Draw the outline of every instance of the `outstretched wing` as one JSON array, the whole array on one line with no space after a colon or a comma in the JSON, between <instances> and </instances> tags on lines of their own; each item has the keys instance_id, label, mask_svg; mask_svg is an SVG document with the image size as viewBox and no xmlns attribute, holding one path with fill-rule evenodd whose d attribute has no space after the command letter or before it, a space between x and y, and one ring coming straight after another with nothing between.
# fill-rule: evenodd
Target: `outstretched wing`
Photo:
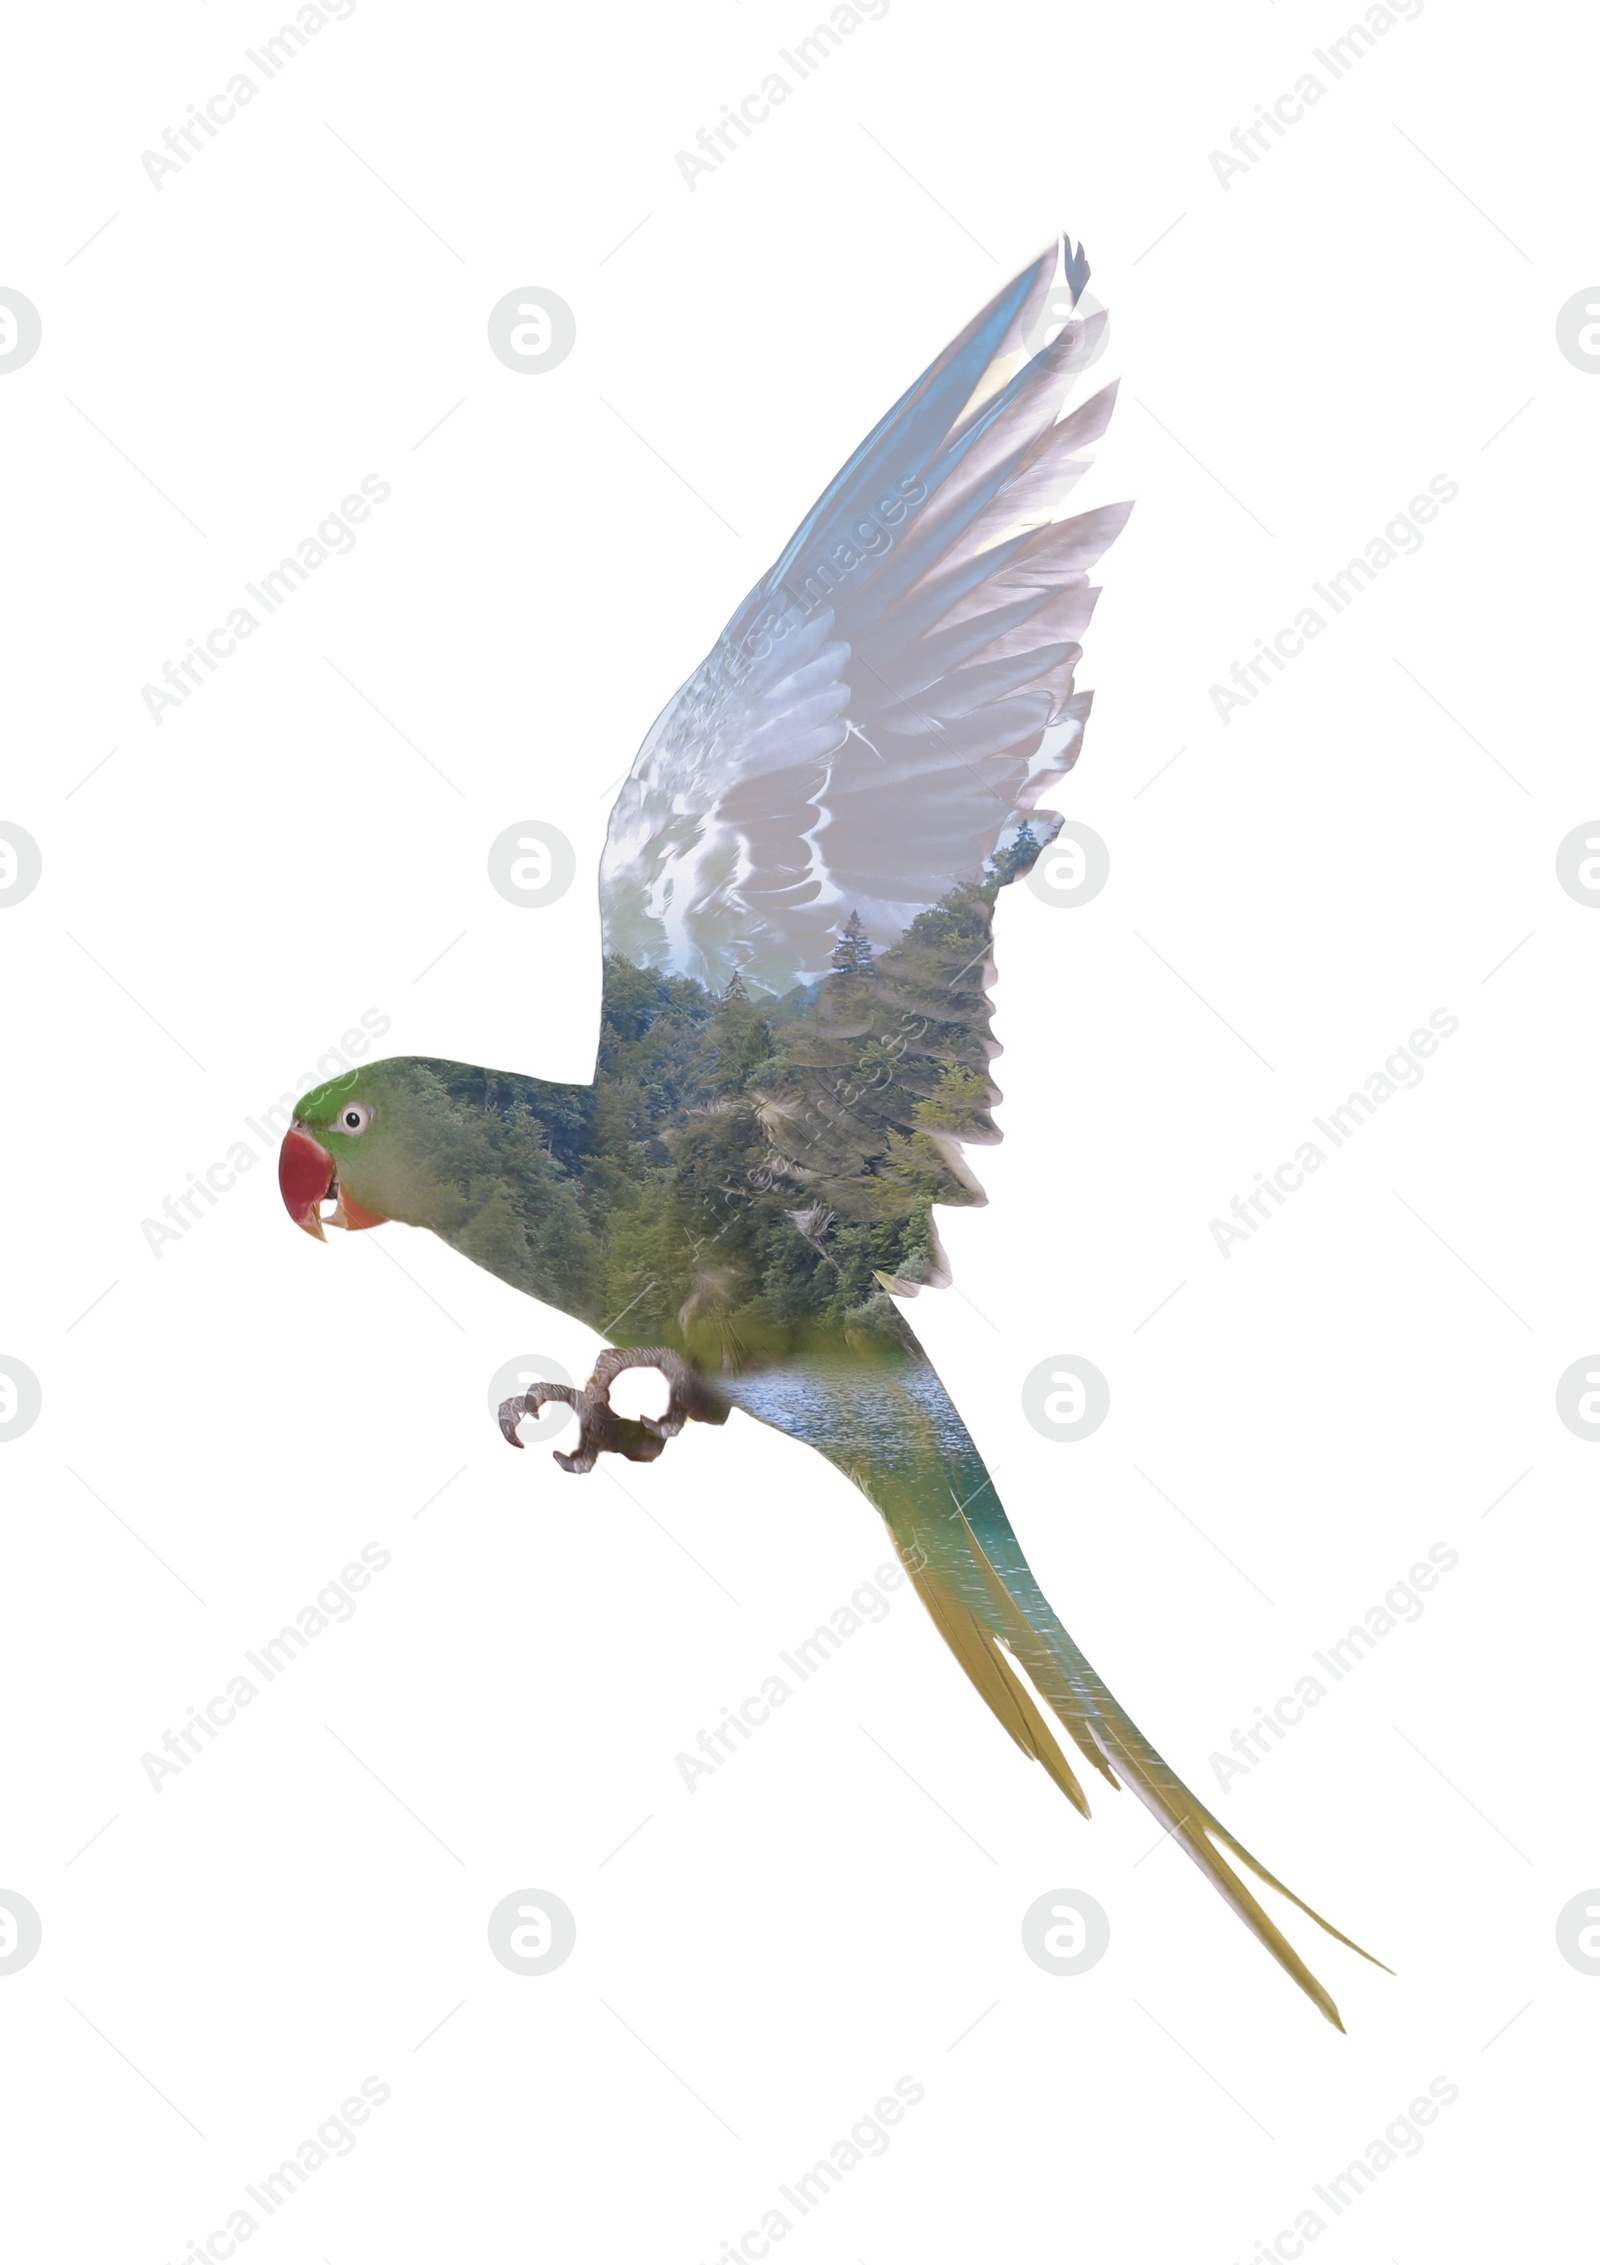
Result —
<instances>
[{"instance_id":1,"label":"outstretched wing","mask_svg":"<svg viewBox=\"0 0 1600 2265\"><path fill-rule=\"evenodd\" d=\"M1080 642L1098 595L1087 575L1132 508L1115 504L1064 520L1054 516L1089 464L1082 452L1106 430L1114 386L1060 417L1068 387L1100 350L1105 315L1077 313L1089 269L1063 239L1013 280L921 376L857 450L648 735L612 812L600 883L606 952L722 991L734 976L777 995L826 975L839 932L853 913L872 947L893 946L919 915L981 879L1021 831L1041 792L1073 765L1090 701L1073 689ZM1049 821L1033 829L1025 848L1053 835Z\"/></svg>"}]
</instances>

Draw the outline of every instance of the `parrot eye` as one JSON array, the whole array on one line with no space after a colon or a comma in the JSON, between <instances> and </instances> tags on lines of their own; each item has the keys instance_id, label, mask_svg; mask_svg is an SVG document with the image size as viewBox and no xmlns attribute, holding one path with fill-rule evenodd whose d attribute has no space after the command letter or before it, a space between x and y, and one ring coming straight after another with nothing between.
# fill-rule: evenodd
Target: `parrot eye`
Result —
<instances>
[{"instance_id":1,"label":"parrot eye","mask_svg":"<svg viewBox=\"0 0 1600 2265\"><path fill-rule=\"evenodd\" d=\"M362 1134L371 1122L372 1110L364 1104L350 1104L340 1110L337 1120L337 1128L341 1133L352 1136Z\"/></svg>"}]
</instances>

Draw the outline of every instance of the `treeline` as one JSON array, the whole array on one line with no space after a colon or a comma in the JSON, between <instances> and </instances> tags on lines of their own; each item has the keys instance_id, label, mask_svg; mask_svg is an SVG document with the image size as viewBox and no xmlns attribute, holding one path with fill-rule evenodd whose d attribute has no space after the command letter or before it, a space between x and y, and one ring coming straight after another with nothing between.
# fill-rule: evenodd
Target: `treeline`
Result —
<instances>
[{"instance_id":1,"label":"treeline","mask_svg":"<svg viewBox=\"0 0 1600 2265\"><path fill-rule=\"evenodd\" d=\"M831 974L778 1000L753 997L738 977L720 994L693 980L606 960L597 1080L583 1089L473 1071L451 1079L455 1100L473 1105L496 1152L494 1185L465 1189L460 1248L590 1321L615 1343L683 1345L709 1367L735 1367L825 1338L861 1351L897 1345L905 1335L885 1284L917 1286L943 1274L931 1206L983 1201L955 1145L995 1139L986 978L995 891L1038 850L1027 831L980 883L958 889L916 919L895 945L875 954L853 914L840 933Z\"/></svg>"}]
</instances>

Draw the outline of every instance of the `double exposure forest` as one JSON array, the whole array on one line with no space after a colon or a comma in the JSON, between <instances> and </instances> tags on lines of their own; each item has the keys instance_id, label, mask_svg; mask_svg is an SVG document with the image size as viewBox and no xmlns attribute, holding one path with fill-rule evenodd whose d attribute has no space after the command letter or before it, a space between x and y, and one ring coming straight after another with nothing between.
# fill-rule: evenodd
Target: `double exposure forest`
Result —
<instances>
[{"instance_id":1,"label":"double exposure forest","mask_svg":"<svg viewBox=\"0 0 1600 2265\"><path fill-rule=\"evenodd\" d=\"M826 1339L862 1354L899 1347L904 1334L888 1293L939 1279L943 1269L930 1207L983 1200L954 1144L994 1141L986 969L997 888L1032 863L1042 845L1027 826L985 872L918 916L893 946L874 951L853 912L839 930L830 974L779 999L752 995L737 976L723 991L611 957L605 962L600 1049L594 1085L569 1086L438 1062L427 1065L483 1141L481 1178L461 1149L457 1182L476 1180L451 1240L469 1256L585 1318L616 1344L681 1344L709 1367L733 1369Z\"/></svg>"}]
</instances>

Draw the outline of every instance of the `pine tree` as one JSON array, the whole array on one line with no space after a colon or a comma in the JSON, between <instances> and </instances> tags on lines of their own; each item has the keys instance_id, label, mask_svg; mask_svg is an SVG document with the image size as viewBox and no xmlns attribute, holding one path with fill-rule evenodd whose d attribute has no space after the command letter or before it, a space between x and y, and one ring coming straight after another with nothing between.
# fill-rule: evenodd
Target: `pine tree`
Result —
<instances>
[{"instance_id":1,"label":"pine tree","mask_svg":"<svg viewBox=\"0 0 1600 2265\"><path fill-rule=\"evenodd\" d=\"M1037 860L1043 846L1029 823L1025 822L1011 843L996 850L989 863L990 876L995 887L1007 885L1021 873L1027 872Z\"/></svg>"},{"instance_id":2,"label":"pine tree","mask_svg":"<svg viewBox=\"0 0 1600 2265\"><path fill-rule=\"evenodd\" d=\"M874 957L873 948L856 911L852 910L846 925L837 932L839 939L831 956L831 965L835 971L845 974L863 974L870 971Z\"/></svg>"}]
</instances>

